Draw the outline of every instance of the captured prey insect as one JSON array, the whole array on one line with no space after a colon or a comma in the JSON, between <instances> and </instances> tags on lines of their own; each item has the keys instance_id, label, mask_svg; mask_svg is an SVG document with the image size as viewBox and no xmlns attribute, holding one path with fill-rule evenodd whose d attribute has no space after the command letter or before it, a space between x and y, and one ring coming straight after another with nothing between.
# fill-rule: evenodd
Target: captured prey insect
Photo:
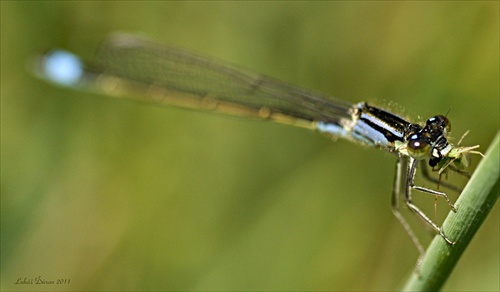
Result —
<instances>
[{"instance_id":1,"label":"captured prey insect","mask_svg":"<svg viewBox=\"0 0 500 292\"><path fill-rule=\"evenodd\" d=\"M475 149L480 146L464 147L452 145L447 138L451 125L447 117L440 115L429 118L424 125L412 123L397 115L364 102L354 104L334 98L318 92L307 90L216 60L198 55L166 45L156 43L145 38L127 34L114 34L103 42L97 53L94 63L84 63L74 54L61 50L54 50L36 59L35 72L39 77L64 86L93 90L111 95L162 104L208 110L233 115L274 121L318 131L329 136L342 138L355 142L382 149L395 155L397 160L392 202L393 212L406 230L422 256L425 252L409 225L400 213L398 207L398 200L401 195L407 206L437 232L450 245L455 244L441 229L412 202L411 191L415 190L444 198L454 212L456 208L445 192L413 185L419 162L425 170L427 164L441 173L451 169L461 171L468 166L468 153L478 153Z\"/></svg>"}]
</instances>

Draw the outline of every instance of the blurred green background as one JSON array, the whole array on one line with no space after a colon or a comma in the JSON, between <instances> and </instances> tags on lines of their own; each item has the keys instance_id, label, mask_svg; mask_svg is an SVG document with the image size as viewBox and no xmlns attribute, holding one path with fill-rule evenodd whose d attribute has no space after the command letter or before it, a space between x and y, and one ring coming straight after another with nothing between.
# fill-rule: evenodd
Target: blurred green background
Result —
<instances>
[{"instance_id":1,"label":"blurred green background","mask_svg":"<svg viewBox=\"0 0 500 292\"><path fill-rule=\"evenodd\" d=\"M26 68L32 54L60 46L91 59L95 46L112 31L142 32L157 40L223 59L303 87L315 89L352 102L365 100L390 107L417 120L449 112L455 142L466 130L470 130L464 145L480 144L483 152L499 128L499 2L206 2L33 2L1 1L1 290L397 290L414 268L418 253L389 209L395 158L378 150L365 148L343 141L333 142L316 133L277 124L233 118L173 108L161 108L52 86L34 78ZM497 206L476 236L445 286L445 290L499 290L499 210ZM40 277L46 280L71 279L68 285L15 285L17 279ZM434 218L434 197L415 194L415 201ZM426 245L431 238L411 213L408 217ZM438 199L436 219L441 223L450 208ZM448 181L463 187L466 180L452 173ZM474 157L473 168L480 158Z\"/></svg>"}]
</instances>

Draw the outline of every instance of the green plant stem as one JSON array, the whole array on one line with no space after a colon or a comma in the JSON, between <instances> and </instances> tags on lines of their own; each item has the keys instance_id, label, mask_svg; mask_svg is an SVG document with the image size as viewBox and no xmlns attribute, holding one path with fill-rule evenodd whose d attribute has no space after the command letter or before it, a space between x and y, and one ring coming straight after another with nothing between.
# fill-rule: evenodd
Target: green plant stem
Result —
<instances>
[{"instance_id":1,"label":"green plant stem","mask_svg":"<svg viewBox=\"0 0 500 292\"><path fill-rule=\"evenodd\" d=\"M438 235L434 238L429 247L423 260L420 271L420 275L414 272L405 285L403 291L436 291L441 289L466 248L498 199L500 195L500 185L499 181L500 171L500 133L497 134L482 160L456 203L457 208L457 212L450 212L443 224L443 230L451 239L457 242L452 246L449 245Z\"/></svg>"}]
</instances>

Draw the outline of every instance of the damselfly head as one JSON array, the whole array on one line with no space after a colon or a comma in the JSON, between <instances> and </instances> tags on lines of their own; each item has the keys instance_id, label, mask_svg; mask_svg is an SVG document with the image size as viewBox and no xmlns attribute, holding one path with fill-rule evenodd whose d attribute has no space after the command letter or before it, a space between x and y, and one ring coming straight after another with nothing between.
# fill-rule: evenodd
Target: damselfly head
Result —
<instances>
[{"instance_id":1,"label":"damselfly head","mask_svg":"<svg viewBox=\"0 0 500 292\"><path fill-rule=\"evenodd\" d=\"M430 156L429 166L433 167L438 164L441 159L446 156L450 149L446 136L451 131L451 124L445 116L438 115L428 119L424 127L416 124L413 124L409 126L408 134L406 138L407 142L406 146L408 155L415 159L419 160L424 159Z\"/></svg>"}]
</instances>

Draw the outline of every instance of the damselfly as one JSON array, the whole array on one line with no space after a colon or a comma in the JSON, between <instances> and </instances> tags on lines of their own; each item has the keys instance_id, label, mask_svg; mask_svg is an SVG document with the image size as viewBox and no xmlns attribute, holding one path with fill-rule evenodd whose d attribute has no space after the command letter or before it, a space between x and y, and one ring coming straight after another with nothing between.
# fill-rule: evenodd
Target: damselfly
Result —
<instances>
[{"instance_id":1,"label":"damselfly","mask_svg":"<svg viewBox=\"0 0 500 292\"><path fill-rule=\"evenodd\" d=\"M453 245L453 240L447 237L441 228L412 203L411 191L415 190L444 198L452 209L457 210L445 192L413 185L418 165L425 170L428 165L441 173L450 169L461 171L468 166L468 153L478 153L475 149L480 146L462 147L452 145L447 138L451 125L447 117L442 115L431 117L423 125L412 123L397 115L364 102L353 104L313 91L302 89L274 79L213 59L196 55L186 51L157 43L141 37L124 34L115 34L105 41L98 50L94 63L85 64L76 56L64 50L55 50L37 58L35 71L40 77L60 85L93 90L121 97L127 97L150 102L206 110L240 116L269 120L318 131L332 137L338 137L369 146L376 147L394 154L397 158L397 169L393 187L392 208L395 215L407 231L422 257L424 249L410 227L398 210L398 200L401 195L407 206L437 232L448 244ZM439 181L432 178L424 171L424 176L433 181Z\"/></svg>"}]
</instances>

